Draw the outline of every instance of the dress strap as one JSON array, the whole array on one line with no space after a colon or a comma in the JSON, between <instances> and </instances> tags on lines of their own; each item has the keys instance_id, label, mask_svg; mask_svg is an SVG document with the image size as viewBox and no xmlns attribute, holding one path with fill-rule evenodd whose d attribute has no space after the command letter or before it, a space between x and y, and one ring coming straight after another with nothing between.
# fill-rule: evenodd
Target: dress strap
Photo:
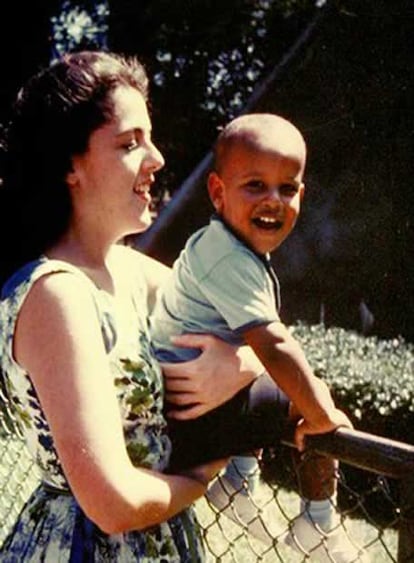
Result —
<instances>
[{"instance_id":1,"label":"dress strap","mask_svg":"<svg viewBox=\"0 0 414 563\"><path fill-rule=\"evenodd\" d=\"M41 484L42 488L48 493L55 494L53 495L58 495L73 496L72 492L68 489L63 489L55 486L45 481L42 481Z\"/></svg>"}]
</instances>

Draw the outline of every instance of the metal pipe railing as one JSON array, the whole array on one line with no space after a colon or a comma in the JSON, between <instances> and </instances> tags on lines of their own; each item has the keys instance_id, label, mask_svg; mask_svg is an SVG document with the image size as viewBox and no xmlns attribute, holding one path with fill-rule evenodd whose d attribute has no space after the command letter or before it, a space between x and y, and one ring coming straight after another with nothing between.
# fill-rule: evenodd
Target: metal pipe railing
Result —
<instances>
[{"instance_id":1,"label":"metal pipe railing","mask_svg":"<svg viewBox=\"0 0 414 563\"><path fill-rule=\"evenodd\" d=\"M334 432L306 437L306 449L335 458L342 462L368 471L399 480L400 490L400 512L398 536L398 563L414 562L414 446L398 441L386 438L369 433L347 428L339 428ZM295 447L293 439L294 426L290 426L282 440L285 445Z\"/></svg>"}]
</instances>

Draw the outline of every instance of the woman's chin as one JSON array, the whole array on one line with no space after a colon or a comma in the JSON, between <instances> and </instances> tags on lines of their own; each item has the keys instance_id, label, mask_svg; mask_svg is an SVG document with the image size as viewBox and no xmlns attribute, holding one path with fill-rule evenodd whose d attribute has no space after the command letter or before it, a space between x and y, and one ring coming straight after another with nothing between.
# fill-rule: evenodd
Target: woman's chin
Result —
<instances>
[{"instance_id":1,"label":"woman's chin","mask_svg":"<svg viewBox=\"0 0 414 563\"><path fill-rule=\"evenodd\" d=\"M152 225L153 221L152 217L148 212L148 217L147 215L144 217L140 217L140 219L135 232L138 234L144 232Z\"/></svg>"}]
</instances>

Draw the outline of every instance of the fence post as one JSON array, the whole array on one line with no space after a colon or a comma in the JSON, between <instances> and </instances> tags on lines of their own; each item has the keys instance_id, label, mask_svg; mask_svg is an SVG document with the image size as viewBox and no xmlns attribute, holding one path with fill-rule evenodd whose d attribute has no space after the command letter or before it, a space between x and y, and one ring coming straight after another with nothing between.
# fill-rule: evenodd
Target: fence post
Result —
<instances>
[{"instance_id":1,"label":"fence post","mask_svg":"<svg viewBox=\"0 0 414 563\"><path fill-rule=\"evenodd\" d=\"M414 475L406 475L400 479L400 500L401 510L398 543L398 563L408 563L414 561Z\"/></svg>"}]
</instances>

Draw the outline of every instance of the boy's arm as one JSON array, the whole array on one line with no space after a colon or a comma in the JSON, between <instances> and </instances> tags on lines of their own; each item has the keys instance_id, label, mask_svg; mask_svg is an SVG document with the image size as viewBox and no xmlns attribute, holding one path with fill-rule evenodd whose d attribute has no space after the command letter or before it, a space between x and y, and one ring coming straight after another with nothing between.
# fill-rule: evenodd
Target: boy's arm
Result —
<instances>
[{"instance_id":1,"label":"boy's arm","mask_svg":"<svg viewBox=\"0 0 414 563\"><path fill-rule=\"evenodd\" d=\"M303 419L298 426L295 440L299 449L303 449L305 435L329 432L341 426L352 426L346 415L336 408L327 386L321 379L315 376L299 344L281 322L274 322L269 324L258 326L244 332L245 339L255 352L273 379L287 395L300 413Z\"/></svg>"}]
</instances>

